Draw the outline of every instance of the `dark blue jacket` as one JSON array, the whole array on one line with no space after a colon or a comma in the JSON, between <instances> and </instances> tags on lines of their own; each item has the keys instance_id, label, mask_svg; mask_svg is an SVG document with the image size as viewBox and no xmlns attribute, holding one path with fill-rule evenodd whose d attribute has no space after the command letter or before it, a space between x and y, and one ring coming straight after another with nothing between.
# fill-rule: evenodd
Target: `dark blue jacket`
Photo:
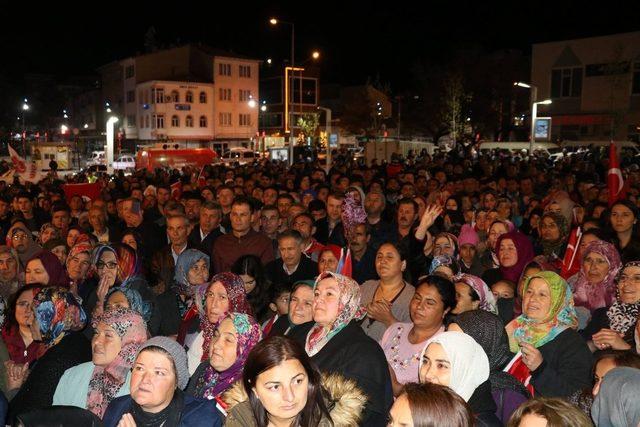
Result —
<instances>
[{"instance_id":1,"label":"dark blue jacket","mask_svg":"<svg viewBox=\"0 0 640 427\"><path fill-rule=\"evenodd\" d=\"M180 424L181 427L222 427L221 417L213 401L206 400L192 397L184 394L184 408ZM122 416L126 413L128 413L131 406L132 400L130 395L126 395L113 400L109 405L103 418L104 427L116 427Z\"/></svg>"}]
</instances>

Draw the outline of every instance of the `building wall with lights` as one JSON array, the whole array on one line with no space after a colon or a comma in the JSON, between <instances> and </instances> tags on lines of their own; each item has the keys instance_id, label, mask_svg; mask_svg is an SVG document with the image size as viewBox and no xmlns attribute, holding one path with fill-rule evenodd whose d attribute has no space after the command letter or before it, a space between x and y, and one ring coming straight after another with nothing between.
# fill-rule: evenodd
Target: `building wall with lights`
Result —
<instances>
[{"instance_id":1,"label":"building wall with lights","mask_svg":"<svg viewBox=\"0 0 640 427\"><path fill-rule=\"evenodd\" d=\"M538 87L538 100L550 98L554 102L547 106L539 106L538 116L548 115L552 117L552 134L554 139L581 140L608 140L613 129L614 140L640 140L640 31L599 37L534 44L532 54L532 83Z\"/></svg>"}]
</instances>

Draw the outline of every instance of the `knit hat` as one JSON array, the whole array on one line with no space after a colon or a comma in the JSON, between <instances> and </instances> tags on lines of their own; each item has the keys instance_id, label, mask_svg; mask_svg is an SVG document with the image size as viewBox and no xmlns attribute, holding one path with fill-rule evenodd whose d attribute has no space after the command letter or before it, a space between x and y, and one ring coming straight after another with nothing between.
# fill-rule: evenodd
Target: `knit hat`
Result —
<instances>
[{"instance_id":1,"label":"knit hat","mask_svg":"<svg viewBox=\"0 0 640 427\"><path fill-rule=\"evenodd\" d=\"M177 378L177 386L182 390L186 387L189 379L188 362L186 353L183 347L174 340L163 336L156 336L145 342L140 348L135 358L145 349L149 347L160 347L171 355L175 367Z\"/></svg>"},{"instance_id":2,"label":"knit hat","mask_svg":"<svg viewBox=\"0 0 640 427\"><path fill-rule=\"evenodd\" d=\"M471 225L466 224L462 226L458 239L458 243L459 247L460 247L466 244L470 244L476 246L479 242L479 238L477 233Z\"/></svg>"}]
</instances>

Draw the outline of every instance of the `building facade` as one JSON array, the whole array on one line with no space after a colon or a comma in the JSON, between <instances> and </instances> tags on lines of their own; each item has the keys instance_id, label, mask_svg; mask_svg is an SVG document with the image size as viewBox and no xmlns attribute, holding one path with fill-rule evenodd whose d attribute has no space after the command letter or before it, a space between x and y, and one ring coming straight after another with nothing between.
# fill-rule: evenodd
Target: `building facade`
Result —
<instances>
[{"instance_id":1,"label":"building facade","mask_svg":"<svg viewBox=\"0 0 640 427\"><path fill-rule=\"evenodd\" d=\"M259 67L260 61L210 48L204 45L189 44L120 60L106 65L99 69L102 76L102 92L105 108L110 108L114 114L121 118L119 125L125 140L141 143L151 143L169 140L180 142L222 143L226 144L247 143L256 135L258 126L258 107L249 101L258 98Z\"/></svg>"},{"instance_id":2,"label":"building facade","mask_svg":"<svg viewBox=\"0 0 640 427\"><path fill-rule=\"evenodd\" d=\"M553 101L551 105L539 105L538 116L552 116L552 140L633 140L638 141L640 137L640 31L607 36L534 44L532 54L532 83L538 87L538 101L549 98Z\"/></svg>"}]
</instances>

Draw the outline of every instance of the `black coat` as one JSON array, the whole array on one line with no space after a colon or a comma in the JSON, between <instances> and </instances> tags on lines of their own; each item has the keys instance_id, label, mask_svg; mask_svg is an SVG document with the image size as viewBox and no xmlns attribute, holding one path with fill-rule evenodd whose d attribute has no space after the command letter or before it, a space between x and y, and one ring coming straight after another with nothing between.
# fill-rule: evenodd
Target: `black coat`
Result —
<instances>
[{"instance_id":1,"label":"black coat","mask_svg":"<svg viewBox=\"0 0 640 427\"><path fill-rule=\"evenodd\" d=\"M470 398L468 402L476 420L476 426L481 427L500 427L503 425L495 414L497 407L492 397L490 381L488 380L479 386L478 386Z\"/></svg>"},{"instance_id":2,"label":"black coat","mask_svg":"<svg viewBox=\"0 0 640 427\"><path fill-rule=\"evenodd\" d=\"M318 274L318 264L303 254L302 254L299 265L293 274L289 275L285 272L282 259L277 259L268 263L265 267L265 273L271 284L287 284L291 287L300 280L314 280Z\"/></svg>"},{"instance_id":3,"label":"black coat","mask_svg":"<svg viewBox=\"0 0 640 427\"><path fill-rule=\"evenodd\" d=\"M552 340L538 348L543 357L543 362L532 374L531 383L535 390L536 395L547 397L568 397L576 391L583 388L588 388L592 386L592 378L593 356L586 343L574 329L566 329Z\"/></svg>"},{"instance_id":4,"label":"black coat","mask_svg":"<svg viewBox=\"0 0 640 427\"><path fill-rule=\"evenodd\" d=\"M366 335L358 323L352 321L337 334L316 354L311 359L322 372L336 372L349 379L353 379L357 385L367 396L368 400L362 415L361 426L387 426L388 412L393 402L393 396L388 365L385 355L378 343ZM314 323L310 321L308 324L302 325L290 334L290 337L304 345L308 333Z\"/></svg>"},{"instance_id":5,"label":"black coat","mask_svg":"<svg viewBox=\"0 0 640 427\"><path fill-rule=\"evenodd\" d=\"M223 235L223 234L219 226L213 230L203 239L201 239L200 228L198 224L196 224L191 232L188 237L188 244L190 248L198 249L207 255L211 258L212 251L213 245L215 241L218 237ZM212 270L212 262L210 267Z\"/></svg>"},{"instance_id":6,"label":"black coat","mask_svg":"<svg viewBox=\"0 0 640 427\"><path fill-rule=\"evenodd\" d=\"M16 395L10 402L7 423L12 424L16 416L24 412L48 407L52 405L54 394L60 379L67 369L91 360L92 356L90 343L83 334L78 332L67 335L57 344L49 349L33 366L29 375Z\"/></svg>"},{"instance_id":7,"label":"black coat","mask_svg":"<svg viewBox=\"0 0 640 427\"><path fill-rule=\"evenodd\" d=\"M376 249L369 243L363 256L358 262L352 256L353 272L352 277L357 283L362 284L369 280L375 280L379 278L375 267Z\"/></svg>"}]
</instances>

